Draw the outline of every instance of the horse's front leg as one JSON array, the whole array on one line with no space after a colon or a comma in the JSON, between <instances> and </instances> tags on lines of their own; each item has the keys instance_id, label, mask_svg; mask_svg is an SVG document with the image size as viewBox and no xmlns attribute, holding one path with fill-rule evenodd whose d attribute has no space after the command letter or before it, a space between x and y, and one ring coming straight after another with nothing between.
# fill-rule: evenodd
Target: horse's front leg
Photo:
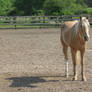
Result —
<instances>
[{"instance_id":1,"label":"horse's front leg","mask_svg":"<svg viewBox=\"0 0 92 92\"><path fill-rule=\"evenodd\" d=\"M72 56L73 66L74 72L74 76L73 80L77 80L77 72L76 67L77 63L76 58L77 50L76 50L72 48L71 49Z\"/></svg>"},{"instance_id":2,"label":"horse's front leg","mask_svg":"<svg viewBox=\"0 0 92 92\"><path fill-rule=\"evenodd\" d=\"M80 51L81 53L81 69L82 81L87 81L85 76L85 72L84 69L85 69L84 65L84 61L83 58L84 60L83 56L84 58L85 49L84 49Z\"/></svg>"}]
</instances>

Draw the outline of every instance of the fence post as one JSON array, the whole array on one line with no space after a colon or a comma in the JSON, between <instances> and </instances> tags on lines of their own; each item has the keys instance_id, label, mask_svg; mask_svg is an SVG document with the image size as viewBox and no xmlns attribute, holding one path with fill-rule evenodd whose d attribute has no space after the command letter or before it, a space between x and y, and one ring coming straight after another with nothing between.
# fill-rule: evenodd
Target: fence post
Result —
<instances>
[{"instance_id":1,"label":"fence post","mask_svg":"<svg viewBox=\"0 0 92 92\"><path fill-rule=\"evenodd\" d=\"M71 22L73 20L71 15L70 18Z\"/></svg>"},{"instance_id":2,"label":"fence post","mask_svg":"<svg viewBox=\"0 0 92 92\"><path fill-rule=\"evenodd\" d=\"M41 22L40 19L41 21L40 17L41 19L40 15L38 18L39 19L39 23Z\"/></svg>"},{"instance_id":3,"label":"fence post","mask_svg":"<svg viewBox=\"0 0 92 92\"><path fill-rule=\"evenodd\" d=\"M56 21L57 27L59 27L59 23L58 25L59 21L59 17L57 15Z\"/></svg>"},{"instance_id":4,"label":"fence post","mask_svg":"<svg viewBox=\"0 0 92 92\"><path fill-rule=\"evenodd\" d=\"M14 25L15 30L16 28L16 16L14 16L13 19L14 23L13 21Z\"/></svg>"},{"instance_id":5,"label":"fence post","mask_svg":"<svg viewBox=\"0 0 92 92\"><path fill-rule=\"evenodd\" d=\"M43 16L43 23L45 23L45 16Z\"/></svg>"}]
</instances>

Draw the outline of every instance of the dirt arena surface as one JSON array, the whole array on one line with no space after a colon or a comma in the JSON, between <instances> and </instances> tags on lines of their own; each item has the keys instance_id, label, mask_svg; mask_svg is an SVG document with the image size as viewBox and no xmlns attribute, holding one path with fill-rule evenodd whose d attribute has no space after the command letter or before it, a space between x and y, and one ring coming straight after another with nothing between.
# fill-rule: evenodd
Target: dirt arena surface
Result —
<instances>
[{"instance_id":1,"label":"dirt arena surface","mask_svg":"<svg viewBox=\"0 0 92 92\"><path fill-rule=\"evenodd\" d=\"M72 81L72 64L70 50L69 53L69 77L68 79L64 77L64 58L60 41L60 29L15 29L17 30L12 29L8 30L0 30L0 92L92 92L92 32L90 32L90 37L86 51L85 58L86 72L87 82L83 82L81 81L80 70L80 66L77 67L79 71L78 73L79 75L78 81Z\"/></svg>"}]
</instances>

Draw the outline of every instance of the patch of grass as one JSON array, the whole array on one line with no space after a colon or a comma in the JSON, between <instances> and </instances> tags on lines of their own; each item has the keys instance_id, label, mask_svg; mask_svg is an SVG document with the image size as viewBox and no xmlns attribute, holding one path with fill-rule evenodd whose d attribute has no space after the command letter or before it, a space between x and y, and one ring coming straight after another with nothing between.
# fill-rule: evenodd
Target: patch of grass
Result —
<instances>
[{"instance_id":1,"label":"patch of grass","mask_svg":"<svg viewBox=\"0 0 92 92\"><path fill-rule=\"evenodd\" d=\"M19 24L21 25L16 25L16 28L43 28L56 27L60 27L62 25L60 24L37 24L25 25L26 24L23 25ZM15 28L15 25L0 25L0 28Z\"/></svg>"},{"instance_id":2,"label":"patch of grass","mask_svg":"<svg viewBox=\"0 0 92 92\"><path fill-rule=\"evenodd\" d=\"M0 28L4 28L5 27L10 28L11 26L11 28L15 26L13 25L0 25Z\"/></svg>"}]
</instances>

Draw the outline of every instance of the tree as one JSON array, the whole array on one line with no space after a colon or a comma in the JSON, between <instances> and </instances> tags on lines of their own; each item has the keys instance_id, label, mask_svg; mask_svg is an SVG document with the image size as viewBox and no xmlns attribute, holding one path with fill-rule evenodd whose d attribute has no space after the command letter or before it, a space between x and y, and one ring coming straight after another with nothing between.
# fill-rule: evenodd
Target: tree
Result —
<instances>
[{"instance_id":1,"label":"tree","mask_svg":"<svg viewBox=\"0 0 92 92\"><path fill-rule=\"evenodd\" d=\"M14 10L13 4L14 0L0 0L0 15L8 15L10 12Z\"/></svg>"},{"instance_id":2,"label":"tree","mask_svg":"<svg viewBox=\"0 0 92 92\"><path fill-rule=\"evenodd\" d=\"M56 16L61 15L72 15L76 14L87 13L86 9L88 4L89 7L92 7L92 0L0 0L0 15L21 15L19 16L24 15L58 15ZM90 11L92 10L90 9L89 9Z\"/></svg>"},{"instance_id":3,"label":"tree","mask_svg":"<svg viewBox=\"0 0 92 92\"><path fill-rule=\"evenodd\" d=\"M43 7L44 10L46 15L58 15L60 12L64 7L64 1L62 0L46 0ZM62 3L62 1L63 1L63 2Z\"/></svg>"},{"instance_id":4,"label":"tree","mask_svg":"<svg viewBox=\"0 0 92 92\"><path fill-rule=\"evenodd\" d=\"M46 0L43 7L44 7L45 13L47 15L72 15L77 14L81 13L83 9L85 6L83 6L80 4L78 4L80 3L76 1L78 0ZM78 12L79 12L80 13L78 13Z\"/></svg>"},{"instance_id":5,"label":"tree","mask_svg":"<svg viewBox=\"0 0 92 92\"><path fill-rule=\"evenodd\" d=\"M21 15L36 15L34 14L38 12L38 10L42 9L43 5L43 4L45 0L16 0L15 4L16 10L15 8L16 14Z\"/></svg>"},{"instance_id":6,"label":"tree","mask_svg":"<svg viewBox=\"0 0 92 92\"><path fill-rule=\"evenodd\" d=\"M92 7L92 0L84 0L85 4L89 7Z\"/></svg>"}]
</instances>

